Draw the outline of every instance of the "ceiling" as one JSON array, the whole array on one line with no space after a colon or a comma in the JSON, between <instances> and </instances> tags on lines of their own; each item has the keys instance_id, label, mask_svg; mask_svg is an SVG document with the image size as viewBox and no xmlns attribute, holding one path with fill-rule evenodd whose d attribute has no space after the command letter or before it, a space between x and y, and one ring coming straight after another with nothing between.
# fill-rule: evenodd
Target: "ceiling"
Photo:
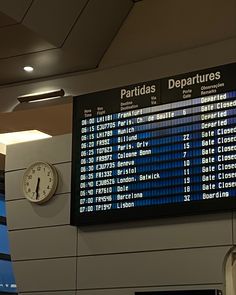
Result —
<instances>
[{"instance_id":1,"label":"ceiling","mask_svg":"<svg viewBox=\"0 0 236 295\"><path fill-rule=\"evenodd\" d=\"M1 41L0 50L0 87L14 83L81 71L95 69L99 63L128 14L135 1L131 0L19 0L0 0L0 37ZM22 68L27 65L31 65L35 69L33 73L27 73Z\"/></svg>"},{"instance_id":2,"label":"ceiling","mask_svg":"<svg viewBox=\"0 0 236 295\"><path fill-rule=\"evenodd\" d=\"M120 65L126 65L158 56L168 53L166 57L169 62L155 63L161 72L170 71L175 63L176 57L171 58L168 54L202 46L232 38L228 46L223 42L216 51L210 53L212 58L218 61L220 55L224 61L224 51L229 55L229 60L235 56L235 0L227 0L226 2L210 0L191 3L187 0L179 1L173 5L174 1L140 0L0 0L0 113L0 132L19 131L29 129L36 129L54 135L71 132L72 110L71 99L61 99L59 104L55 103L44 105L35 103L35 109L17 107L17 96L26 94L63 88L68 96L71 96L106 89L107 85L122 85L129 82L142 81L142 74L152 73L150 79L157 76L151 59L143 69L143 64L138 67L134 66L132 76L125 66L121 71L115 72L115 68ZM198 67L198 58L189 51L189 59L179 59L178 67L188 65L195 59ZM32 65L35 70L31 73L27 73L22 68L27 65ZM185 13L194 10L200 13L190 14ZM202 49L203 61L207 50ZM111 70L107 73L103 71L107 67ZM201 13L201 23L197 21ZM227 48L233 48L228 54ZM211 9L214 2L214 10ZM178 42L182 39L186 42Z\"/></svg>"},{"instance_id":3,"label":"ceiling","mask_svg":"<svg viewBox=\"0 0 236 295\"><path fill-rule=\"evenodd\" d=\"M0 89L7 89L15 85L31 83L38 79L49 79L58 75L63 75L96 69L108 48L137 0L0 0ZM70 98L64 99L59 103L40 105L33 109L18 110L14 112L5 112L4 105L14 105L16 97L12 98L7 90L7 95L1 96L0 109L5 113L0 113L0 133L33 129L37 129L52 135L57 135L71 132L72 107ZM35 70L31 73L24 72L23 67L28 65L33 66Z\"/></svg>"}]
</instances>

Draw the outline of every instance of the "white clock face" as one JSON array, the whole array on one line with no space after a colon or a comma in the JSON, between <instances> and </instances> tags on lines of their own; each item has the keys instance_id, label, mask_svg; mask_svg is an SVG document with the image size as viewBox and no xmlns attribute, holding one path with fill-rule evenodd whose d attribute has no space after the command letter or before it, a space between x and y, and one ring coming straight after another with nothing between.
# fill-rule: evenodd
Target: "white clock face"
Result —
<instances>
[{"instance_id":1,"label":"white clock face","mask_svg":"<svg viewBox=\"0 0 236 295\"><path fill-rule=\"evenodd\" d=\"M51 165L47 163L43 162L36 162L29 166L26 171L23 177L23 191L26 198L30 201L36 203L42 203L50 199L54 194L57 187L58 179L56 169Z\"/></svg>"}]
</instances>

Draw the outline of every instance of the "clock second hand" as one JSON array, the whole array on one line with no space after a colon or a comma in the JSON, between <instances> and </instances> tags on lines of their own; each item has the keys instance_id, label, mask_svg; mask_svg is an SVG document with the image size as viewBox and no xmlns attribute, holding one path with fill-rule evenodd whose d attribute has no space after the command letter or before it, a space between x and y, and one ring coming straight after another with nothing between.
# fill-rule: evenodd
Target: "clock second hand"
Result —
<instances>
[{"instance_id":1,"label":"clock second hand","mask_svg":"<svg viewBox=\"0 0 236 295\"><path fill-rule=\"evenodd\" d=\"M38 177L35 191L36 193L36 200L38 197L38 193L39 189L40 177L39 179Z\"/></svg>"}]
</instances>

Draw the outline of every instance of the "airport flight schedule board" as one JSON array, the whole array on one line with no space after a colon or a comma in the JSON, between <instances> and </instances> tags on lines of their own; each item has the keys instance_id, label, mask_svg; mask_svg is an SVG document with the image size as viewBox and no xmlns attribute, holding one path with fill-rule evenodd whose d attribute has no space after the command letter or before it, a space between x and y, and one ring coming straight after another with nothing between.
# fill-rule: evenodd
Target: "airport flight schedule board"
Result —
<instances>
[{"instance_id":1,"label":"airport flight schedule board","mask_svg":"<svg viewBox=\"0 0 236 295\"><path fill-rule=\"evenodd\" d=\"M4 172L0 170L0 295L5 294L17 294L15 279L14 277L13 268L10 255L10 251L6 221L5 197L4 178Z\"/></svg>"},{"instance_id":2,"label":"airport flight schedule board","mask_svg":"<svg viewBox=\"0 0 236 295\"><path fill-rule=\"evenodd\" d=\"M236 207L236 70L236 63L153 81L146 82L80 96L74 98L73 113L72 199L71 204L71 223L75 225L82 225L183 214L189 214L207 211L232 209Z\"/></svg>"}]
</instances>

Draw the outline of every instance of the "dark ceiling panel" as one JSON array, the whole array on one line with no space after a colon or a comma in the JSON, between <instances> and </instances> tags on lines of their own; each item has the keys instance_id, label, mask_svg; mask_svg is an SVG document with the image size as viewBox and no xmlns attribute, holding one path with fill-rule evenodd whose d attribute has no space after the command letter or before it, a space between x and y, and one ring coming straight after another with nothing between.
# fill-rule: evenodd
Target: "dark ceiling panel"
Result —
<instances>
[{"instance_id":1,"label":"dark ceiling panel","mask_svg":"<svg viewBox=\"0 0 236 295\"><path fill-rule=\"evenodd\" d=\"M90 65L87 60L79 59L77 55L68 53L60 49L52 49L32 54L28 54L20 56L13 57L8 59L0 59L0 86L7 84L25 81L28 81L34 79L53 76L62 74L66 74L80 71L84 70L88 70ZM25 65L29 65L33 66L35 70L31 74L22 70ZM96 64L92 64L92 68L96 66Z\"/></svg>"},{"instance_id":2,"label":"dark ceiling panel","mask_svg":"<svg viewBox=\"0 0 236 295\"><path fill-rule=\"evenodd\" d=\"M89 0L34 0L33 4L30 9L23 22L23 24L33 31L42 36L44 39L58 47L60 47L68 34L74 23L88 1Z\"/></svg>"},{"instance_id":3,"label":"dark ceiling panel","mask_svg":"<svg viewBox=\"0 0 236 295\"><path fill-rule=\"evenodd\" d=\"M18 22L18 23L22 21L23 18L26 13L32 2L32 0L1 0L0 3L0 11L1 11L12 18Z\"/></svg>"},{"instance_id":4,"label":"dark ceiling panel","mask_svg":"<svg viewBox=\"0 0 236 295\"><path fill-rule=\"evenodd\" d=\"M57 74L58 70L63 68L67 69L67 64L64 60L63 52L59 48L54 50L49 50L36 53L13 57L8 59L0 59L0 85L22 81L34 79ZM25 65L29 65L33 66L35 70L31 73L28 73L22 70Z\"/></svg>"},{"instance_id":5,"label":"dark ceiling panel","mask_svg":"<svg viewBox=\"0 0 236 295\"><path fill-rule=\"evenodd\" d=\"M16 21L3 13L0 12L0 27L8 26L16 23Z\"/></svg>"},{"instance_id":6,"label":"dark ceiling panel","mask_svg":"<svg viewBox=\"0 0 236 295\"><path fill-rule=\"evenodd\" d=\"M183 0L179 1L167 0L162 1L152 0L145 1L137 2L122 27L117 37L112 44L106 54L100 66L105 67L113 65L113 66L140 61L145 59L157 57L207 45L222 41L236 36L236 19L235 15L236 9L236 0L227 0L223 2L220 0L201 0L195 1Z\"/></svg>"},{"instance_id":7,"label":"dark ceiling panel","mask_svg":"<svg viewBox=\"0 0 236 295\"><path fill-rule=\"evenodd\" d=\"M75 55L67 53L60 49L55 49L39 52L34 54L19 56L13 58L7 59L0 59L0 85L1 85L39 78L46 77L83 70L88 69L88 65L83 60L77 59ZM23 67L26 65L31 65L35 68L34 72L30 73L23 71Z\"/></svg>"},{"instance_id":8,"label":"dark ceiling panel","mask_svg":"<svg viewBox=\"0 0 236 295\"><path fill-rule=\"evenodd\" d=\"M85 61L89 68L98 65L100 60L112 41L133 5L132 0L90 0L74 27L71 33L65 43L63 49L76 55L78 60Z\"/></svg>"},{"instance_id":9,"label":"dark ceiling panel","mask_svg":"<svg viewBox=\"0 0 236 295\"><path fill-rule=\"evenodd\" d=\"M118 31L133 4L132 0L90 0L88 4L78 19L71 33L68 37L62 49L56 48L22 25L18 25L4 28L4 30L0 30L0 37L3 41L0 49L0 85L4 85L12 83L25 81L40 78L92 69L96 68L100 60ZM25 65L32 65L36 70L31 73L27 73L22 70Z\"/></svg>"},{"instance_id":10,"label":"dark ceiling panel","mask_svg":"<svg viewBox=\"0 0 236 295\"><path fill-rule=\"evenodd\" d=\"M30 53L50 49L55 47L43 39L25 27L20 24L16 25L0 28L0 38L1 42L0 51L0 59Z\"/></svg>"}]
</instances>

